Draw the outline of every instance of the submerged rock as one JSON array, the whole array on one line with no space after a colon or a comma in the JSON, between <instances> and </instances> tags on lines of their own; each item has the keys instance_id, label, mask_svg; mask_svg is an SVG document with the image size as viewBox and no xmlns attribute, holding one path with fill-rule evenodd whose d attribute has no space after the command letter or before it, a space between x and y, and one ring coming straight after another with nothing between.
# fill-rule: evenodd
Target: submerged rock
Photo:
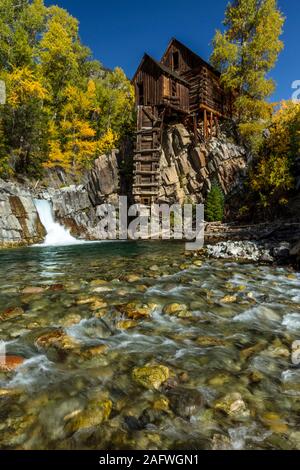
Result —
<instances>
[{"instance_id":1,"label":"submerged rock","mask_svg":"<svg viewBox=\"0 0 300 470\"><path fill-rule=\"evenodd\" d=\"M66 318L61 319L59 323L64 327L67 328L75 325L80 323L82 321L82 317L78 314L70 314L65 317Z\"/></svg>"},{"instance_id":2,"label":"submerged rock","mask_svg":"<svg viewBox=\"0 0 300 470\"><path fill-rule=\"evenodd\" d=\"M23 364L25 360L24 358L20 356L7 355L3 357L0 356L0 371L7 372L13 371Z\"/></svg>"},{"instance_id":3,"label":"submerged rock","mask_svg":"<svg viewBox=\"0 0 300 470\"><path fill-rule=\"evenodd\" d=\"M231 378L230 374L226 373L219 373L212 377L208 380L208 384L213 387L217 387L222 386L227 383L230 382Z\"/></svg>"},{"instance_id":4,"label":"submerged rock","mask_svg":"<svg viewBox=\"0 0 300 470\"><path fill-rule=\"evenodd\" d=\"M92 311L96 311L101 310L108 307L108 303L101 299L96 299L90 306L90 310Z\"/></svg>"},{"instance_id":5,"label":"submerged rock","mask_svg":"<svg viewBox=\"0 0 300 470\"><path fill-rule=\"evenodd\" d=\"M118 321L116 325L116 328L122 330L127 330L136 327L138 324L138 322L134 320L121 320L123 321Z\"/></svg>"},{"instance_id":6,"label":"submerged rock","mask_svg":"<svg viewBox=\"0 0 300 470\"><path fill-rule=\"evenodd\" d=\"M132 302L127 304L119 305L116 307L118 311L131 320L135 320L144 319L150 316L152 308L148 305L144 305Z\"/></svg>"},{"instance_id":7,"label":"submerged rock","mask_svg":"<svg viewBox=\"0 0 300 470\"><path fill-rule=\"evenodd\" d=\"M89 406L84 410L80 412L75 414L75 417L71 417L70 421L66 424L67 432L74 433L81 430L94 427L100 425L109 419L112 409L112 401L108 399L104 400L96 400L89 404Z\"/></svg>"},{"instance_id":8,"label":"submerged rock","mask_svg":"<svg viewBox=\"0 0 300 470\"><path fill-rule=\"evenodd\" d=\"M79 305L86 305L91 304L98 301L99 299L99 297L93 296L84 296L79 298L78 298L76 302L78 306Z\"/></svg>"},{"instance_id":9,"label":"submerged rock","mask_svg":"<svg viewBox=\"0 0 300 470\"><path fill-rule=\"evenodd\" d=\"M170 371L166 366L160 365L147 365L140 368L135 368L132 373L133 380L147 389L159 389L161 385L169 379L170 375Z\"/></svg>"},{"instance_id":10,"label":"submerged rock","mask_svg":"<svg viewBox=\"0 0 300 470\"><path fill-rule=\"evenodd\" d=\"M204 400L202 394L198 390L194 389L189 389L177 387L177 388L169 390L166 394L170 404L170 407L175 414L183 418L188 419L195 415L202 409L204 404Z\"/></svg>"},{"instance_id":11,"label":"submerged rock","mask_svg":"<svg viewBox=\"0 0 300 470\"><path fill-rule=\"evenodd\" d=\"M235 303L237 300L237 296L233 295L227 295L221 299L220 302L226 304Z\"/></svg>"},{"instance_id":12,"label":"submerged rock","mask_svg":"<svg viewBox=\"0 0 300 470\"><path fill-rule=\"evenodd\" d=\"M231 441L229 437L221 434L214 434L212 440L212 450L221 451L232 450L232 448Z\"/></svg>"},{"instance_id":13,"label":"submerged rock","mask_svg":"<svg viewBox=\"0 0 300 470\"><path fill-rule=\"evenodd\" d=\"M56 329L56 330L46 333L42 335L37 339L35 343L38 348L48 349L48 348L52 347L66 351L74 349L78 347L78 343L72 338L65 333L63 329Z\"/></svg>"},{"instance_id":14,"label":"submerged rock","mask_svg":"<svg viewBox=\"0 0 300 470\"><path fill-rule=\"evenodd\" d=\"M242 420L246 419L250 417L250 411L247 407L240 393L234 392L225 396L221 399L216 402L214 407L216 411L221 411L233 419L238 420Z\"/></svg>"},{"instance_id":15,"label":"submerged rock","mask_svg":"<svg viewBox=\"0 0 300 470\"><path fill-rule=\"evenodd\" d=\"M264 353L270 357L275 358L289 358L290 356L290 352L288 348L284 346L280 340L281 339L276 339L266 350Z\"/></svg>"},{"instance_id":16,"label":"submerged rock","mask_svg":"<svg viewBox=\"0 0 300 470\"><path fill-rule=\"evenodd\" d=\"M289 438L295 448L295 449L300 450L300 431L295 431L291 433Z\"/></svg>"},{"instance_id":17,"label":"submerged rock","mask_svg":"<svg viewBox=\"0 0 300 470\"><path fill-rule=\"evenodd\" d=\"M287 425L281 417L276 413L272 412L268 412L263 415L261 419L262 419L262 421L272 432L280 434L284 434L288 432L288 427Z\"/></svg>"},{"instance_id":18,"label":"submerged rock","mask_svg":"<svg viewBox=\"0 0 300 470\"><path fill-rule=\"evenodd\" d=\"M11 307L6 309L5 309L0 316L0 320L3 321L10 320L18 317L23 315L24 314L24 310L20 307Z\"/></svg>"},{"instance_id":19,"label":"submerged rock","mask_svg":"<svg viewBox=\"0 0 300 470\"><path fill-rule=\"evenodd\" d=\"M178 315L181 313L186 311L187 310L187 306L184 304L173 303L166 305L163 309L163 313L169 315Z\"/></svg>"},{"instance_id":20,"label":"submerged rock","mask_svg":"<svg viewBox=\"0 0 300 470\"><path fill-rule=\"evenodd\" d=\"M30 286L26 287L21 291L22 293L23 294L32 295L44 293L47 289L45 287L41 287Z\"/></svg>"},{"instance_id":21,"label":"submerged rock","mask_svg":"<svg viewBox=\"0 0 300 470\"><path fill-rule=\"evenodd\" d=\"M291 359L292 363L297 365L300 364L300 341L296 341L292 344Z\"/></svg>"},{"instance_id":22,"label":"submerged rock","mask_svg":"<svg viewBox=\"0 0 300 470\"><path fill-rule=\"evenodd\" d=\"M141 277L138 275L132 274L130 274L126 276L125 275L124 280L129 283L133 283L137 282L141 280Z\"/></svg>"},{"instance_id":23,"label":"submerged rock","mask_svg":"<svg viewBox=\"0 0 300 470\"><path fill-rule=\"evenodd\" d=\"M267 343L265 342L267 341L261 341L252 346L242 350L240 353L241 358L246 360L250 358L252 356L264 350L265 347Z\"/></svg>"},{"instance_id":24,"label":"submerged rock","mask_svg":"<svg viewBox=\"0 0 300 470\"><path fill-rule=\"evenodd\" d=\"M200 260L196 260L192 262L193 265L197 267L202 267L203 263L204 262Z\"/></svg>"},{"instance_id":25,"label":"submerged rock","mask_svg":"<svg viewBox=\"0 0 300 470\"><path fill-rule=\"evenodd\" d=\"M101 279L96 279L92 281L91 280L90 285L91 287L95 287L106 286L108 285L108 281Z\"/></svg>"},{"instance_id":26,"label":"submerged rock","mask_svg":"<svg viewBox=\"0 0 300 470\"><path fill-rule=\"evenodd\" d=\"M209 336L202 336L198 338L197 339L196 341L198 345L205 348L210 347L219 346L223 346L227 343L226 342L218 338Z\"/></svg>"},{"instance_id":27,"label":"submerged rock","mask_svg":"<svg viewBox=\"0 0 300 470\"><path fill-rule=\"evenodd\" d=\"M108 346L103 344L97 346L95 346L85 349L82 351L80 351L80 356L86 358L86 359L90 359L98 356L102 356L108 350Z\"/></svg>"}]
</instances>

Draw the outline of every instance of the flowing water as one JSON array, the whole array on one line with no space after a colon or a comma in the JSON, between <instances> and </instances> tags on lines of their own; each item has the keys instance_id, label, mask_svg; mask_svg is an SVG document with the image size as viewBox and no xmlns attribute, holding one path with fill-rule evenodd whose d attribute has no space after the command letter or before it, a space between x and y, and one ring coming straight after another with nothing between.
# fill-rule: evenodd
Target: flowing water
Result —
<instances>
[{"instance_id":1,"label":"flowing water","mask_svg":"<svg viewBox=\"0 0 300 470\"><path fill-rule=\"evenodd\" d=\"M0 254L0 339L8 357L16 356L21 362L0 373L0 448L6 449L300 449L300 369L291 359L292 344L300 338L300 275L283 268L202 259L200 254L186 253L181 243L127 242L2 250Z\"/></svg>"},{"instance_id":2,"label":"flowing water","mask_svg":"<svg viewBox=\"0 0 300 470\"><path fill-rule=\"evenodd\" d=\"M55 221L53 216L51 204L48 200L44 200L36 199L34 202L42 224L46 230L47 234L43 244L45 246L58 246L82 243L76 239L71 235L69 230Z\"/></svg>"}]
</instances>

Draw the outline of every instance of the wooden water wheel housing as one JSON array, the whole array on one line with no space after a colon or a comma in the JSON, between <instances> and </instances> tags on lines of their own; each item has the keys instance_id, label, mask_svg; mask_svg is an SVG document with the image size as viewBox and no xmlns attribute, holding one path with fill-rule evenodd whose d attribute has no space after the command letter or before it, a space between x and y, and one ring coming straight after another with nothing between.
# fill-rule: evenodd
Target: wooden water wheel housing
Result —
<instances>
[{"instance_id":1,"label":"wooden water wheel housing","mask_svg":"<svg viewBox=\"0 0 300 470\"><path fill-rule=\"evenodd\" d=\"M220 119L233 117L233 96L225 92L221 84L220 73L196 54L176 39L172 39L160 62L145 54L132 80L135 90L137 113L137 125L134 164L134 174L133 195L136 203L141 203L147 205L157 201L159 188L161 145L163 126L168 120L176 118L177 122L183 122L194 131L195 139L207 140L218 133Z\"/></svg>"}]
</instances>

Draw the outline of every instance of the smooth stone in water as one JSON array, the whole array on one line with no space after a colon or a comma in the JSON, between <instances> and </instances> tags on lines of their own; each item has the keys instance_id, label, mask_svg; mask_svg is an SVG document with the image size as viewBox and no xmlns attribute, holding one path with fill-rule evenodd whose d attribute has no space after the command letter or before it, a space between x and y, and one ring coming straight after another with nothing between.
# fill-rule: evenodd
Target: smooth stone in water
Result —
<instances>
[{"instance_id":1,"label":"smooth stone in water","mask_svg":"<svg viewBox=\"0 0 300 470\"><path fill-rule=\"evenodd\" d=\"M247 407L240 393L234 392L230 393L221 399L216 402L214 407L216 411L221 411L233 419L238 420L242 420L250 418L250 411Z\"/></svg>"},{"instance_id":2,"label":"smooth stone in water","mask_svg":"<svg viewBox=\"0 0 300 470\"><path fill-rule=\"evenodd\" d=\"M74 349L78 347L78 343L64 332L63 329L58 329L42 335L37 339L35 343L38 348L48 349L48 348L52 347L66 351Z\"/></svg>"},{"instance_id":3,"label":"smooth stone in water","mask_svg":"<svg viewBox=\"0 0 300 470\"><path fill-rule=\"evenodd\" d=\"M175 414L183 418L188 419L195 415L203 408L204 402L202 394L195 389L189 389L181 388L177 387L177 388L169 390L166 394L170 404L170 407Z\"/></svg>"},{"instance_id":4,"label":"smooth stone in water","mask_svg":"<svg viewBox=\"0 0 300 470\"><path fill-rule=\"evenodd\" d=\"M78 432L76 431L94 427L100 425L109 419L112 409L112 401L108 399L107 400L99 401L96 400L88 405L88 407L83 411L79 413L76 413L75 417L66 424L68 432L73 433Z\"/></svg>"},{"instance_id":5,"label":"smooth stone in water","mask_svg":"<svg viewBox=\"0 0 300 470\"><path fill-rule=\"evenodd\" d=\"M42 287L38 287L30 286L25 288L21 291L23 295L24 294L28 294L31 295L44 293L46 290L46 288Z\"/></svg>"},{"instance_id":6,"label":"smooth stone in water","mask_svg":"<svg viewBox=\"0 0 300 470\"><path fill-rule=\"evenodd\" d=\"M187 310L187 306L184 304L173 303L166 305L163 309L163 313L169 315L178 315L178 314Z\"/></svg>"},{"instance_id":7,"label":"smooth stone in water","mask_svg":"<svg viewBox=\"0 0 300 470\"><path fill-rule=\"evenodd\" d=\"M24 310L20 307L12 307L5 309L0 316L0 320L3 321L14 319L23 315L24 314Z\"/></svg>"},{"instance_id":8,"label":"smooth stone in water","mask_svg":"<svg viewBox=\"0 0 300 470\"><path fill-rule=\"evenodd\" d=\"M158 390L162 384L168 380L170 376L170 371L166 366L160 365L147 365L140 368L135 368L132 373L133 380L147 389L154 389Z\"/></svg>"},{"instance_id":9,"label":"smooth stone in water","mask_svg":"<svg viewBox=\"0 0 300 470\"><path fill-rule=\"evenodd\" d=\"M10 372L16 369L21 366L24 362L25 360L23 357L19 356L9 355L5 355L7 356L0 357L0 371L6 372Z\"/></svg>"}]
</instances>

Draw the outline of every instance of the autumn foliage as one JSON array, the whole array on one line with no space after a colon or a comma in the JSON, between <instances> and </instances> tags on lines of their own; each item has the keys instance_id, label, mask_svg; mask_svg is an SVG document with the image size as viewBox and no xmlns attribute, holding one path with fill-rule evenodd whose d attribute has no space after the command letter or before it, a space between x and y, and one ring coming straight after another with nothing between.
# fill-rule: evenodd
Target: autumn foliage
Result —
<instances>
[{"instance_id":1,"label":"autumn foliage","mask_svg":"<svg viewBox=\"0 0 300 470\"><path fill-rule=\"evenodd\" d=\"M90 50L81 43L79 36L79 23L66 11L56 6L46 7L43 0L0 0L0 79L5 80L7 91L7 103L0 108L0 178L14 174L23 174L36 177L42 174L45 168L59 167L76 174L89 167L98 156L116 147L123 136L132 126L134 94L132 86L121 69L117 68L113 71L107 71L99 62L92 60Z\"/></svg>"},{"instance_id":2,"label":"autumn foliage","mask_svg":"<svg viewBox=\"0 0 300 470\"><path fill-rule=\"evenodd\" d=\"M295 187L294 168L296 159L300 157L300 103L287 102L283 102L279 108L274 114L269 128L269 132L264 145L256 162L250 173L249 184L251 190L257 198L260 206L265 209L271 209L279 205L283 206L287 204L291 193Z\"/></svg>"}]
</instances>

